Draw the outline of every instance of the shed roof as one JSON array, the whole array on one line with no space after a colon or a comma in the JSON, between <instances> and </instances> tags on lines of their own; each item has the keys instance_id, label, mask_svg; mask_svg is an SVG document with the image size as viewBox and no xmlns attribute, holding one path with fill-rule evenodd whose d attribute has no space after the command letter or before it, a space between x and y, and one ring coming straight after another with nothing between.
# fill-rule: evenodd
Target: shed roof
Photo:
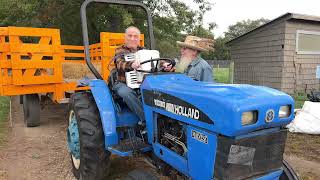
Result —
<instances>
[{"instance_id":1,"label":"shed roof","mask_svg":"<svg viewBox=\"0 0 320 180\"><path fill-rule=\"evenodd\" d=\"M287 13L283 15L268 22L246 33L231 40L226 43L228 45L230 45L235 42L239 40L244 38L250 34L262 28L272 24L276 22L285 21L287 21L293 19L300 20L311 21L320 22L320 18L319 16L315 16L300 14L291 13Z\"/></svg>"}]
</instances>

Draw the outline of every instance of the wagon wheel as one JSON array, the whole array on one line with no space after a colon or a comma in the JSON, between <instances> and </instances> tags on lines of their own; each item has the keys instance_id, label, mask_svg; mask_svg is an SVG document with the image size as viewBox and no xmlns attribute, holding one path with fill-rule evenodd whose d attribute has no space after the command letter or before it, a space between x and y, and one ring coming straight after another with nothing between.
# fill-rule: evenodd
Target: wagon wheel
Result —
<instances>
[{"instance_id":1,"label":"wagon wheel","mask_svg":"<svg viewBox=\"0 0 320 180\"><path fill-rule=\"evenodd\" d=\"M40 125L40 107L39 98L38 94L28 94L23 96L23 104L24 118L24 122L27 127L35 127Z\"/></svg>"}]
</instances>

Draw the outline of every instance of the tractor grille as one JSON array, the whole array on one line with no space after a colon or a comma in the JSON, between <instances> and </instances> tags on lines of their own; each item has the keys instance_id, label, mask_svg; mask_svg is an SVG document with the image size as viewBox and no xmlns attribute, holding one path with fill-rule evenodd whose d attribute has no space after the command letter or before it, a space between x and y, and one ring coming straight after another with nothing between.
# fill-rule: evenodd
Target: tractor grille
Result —
<instances>
[{"instance_id":1,"label":"tractor grille","mask_svg":"<svg viewBox=\"0 0 320 180\"><path fill-rule=\"evenodd\" d=\"M285 144L287 133L285 129L280 131L274 132L257 136L239 139L231 139L221 135L218 139L218 143L215 166L215 179L237 180L244 179L250 179L255 176L259 176L282 167L282 163Z\"/></svg>"}]
</instances>

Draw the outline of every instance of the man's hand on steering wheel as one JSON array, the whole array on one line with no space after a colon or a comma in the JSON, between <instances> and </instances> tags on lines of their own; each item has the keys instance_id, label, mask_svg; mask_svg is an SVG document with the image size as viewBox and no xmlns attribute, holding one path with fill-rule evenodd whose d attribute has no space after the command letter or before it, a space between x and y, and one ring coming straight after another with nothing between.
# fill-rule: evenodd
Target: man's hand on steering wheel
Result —
<instances>
[{"instance_id":1,"label":"man's hand on steering wheel","mask_svg":"<svg viewBox=\"0 0 320 180\"><path fill-rule=\"evenodd\" d=\"M157 59L152 59L144 61L145 62L140 63L140 65L146 64L147 63L156 61L156 63L155 67L154 67L149 71L143 70L139 70L139 69L136 71L148 73L153 73L165 71L171 71L175 65L176 64L175 61L169 58L155 58ZM166 62L162 63L160 68L158 68L158 65L160 61L164 61Z\"/></svg>"},{"instance_id":2,"label":"man's hand on steering wheel","mask_svg":"<svg viewBox=\"0 0 320 180\"><path fill-rule=\"evenodd\" d=\"M132 68L136 70L141 67L141 64L139 62L135 61L134 61L131 66Z\"/></svg>"},{"instance_id":3,"label":"man's hand on steering wheel","mask_svg":"<svg viewBox=\"0 0 320 180\"><path fill-rule=\"evenodd\" d=\"M166 62L165 61L162 65L164 71L169 72L173 69L173 65L170 63Z\"/></svg>"}]
</instances>

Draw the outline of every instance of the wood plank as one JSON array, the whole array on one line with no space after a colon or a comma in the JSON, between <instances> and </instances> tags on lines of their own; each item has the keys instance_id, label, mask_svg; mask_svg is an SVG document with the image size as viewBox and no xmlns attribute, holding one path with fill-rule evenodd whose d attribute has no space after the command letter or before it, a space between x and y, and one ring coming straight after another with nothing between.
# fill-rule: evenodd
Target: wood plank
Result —
<instances>
[{"instance_id":1,"label":"wood plank","mask_svg":"<svg viewBox=\"0 0 320 180\"><path fill-rule=\"evenodd\" d=\"M42 36L49 37L54 35L55 34L59 34L60 32L60 30L59 29L45 28L39 28L21 27L10 27L12 26L8 27L10 37L11 36L38 36L38 37Z\"/></svg>"},{"instance_id":2,"label":"wood plank","mask_svg":"<svg viewBox=\"0 0 320 180\"><path fill-rule=\"evenodd\" d=\"M84 46L80 46L70 45L61 45L61 48L64 50L84 50Z\"/></svg>"},{"instance_id":3,"label":"wood plank","mask_svg":"<svg viewBox=\"0 0 320 180\"><path fill-rule=\"evenodd\" d=\"M20 86L10 85L2 86L3 90L3 95L6 96L8 96L21 95L26 94L43 93L54 92L54 85L46 84L42 84L44 85L38 85Z\"/></svg>"},{"instance_id":4,"label":"wood plank","mask_svg":"<svg viewBox=\"0 0 320 180\"><path fill-rule=\"evenodd\" d=\"M56 67L56 63L59 63L57 62L51 61L53 62L47 61L40 62L32 61L24 61L16 62L14 61L12 65L12 69L15 70L27 69L40 68L54 68L55 65Z\"/></svg>"},{"instance_id":5,"label":"wood plank","mask_svg":"<svg viewBox=\"0 0 320 180\"><path fill-rule=\"evenodd\" d=\"M7 36L9 33L8 27L0 27L0 36Z\"/></svg>"},{"instance_id":6,"label":"wood plank","mask_svg":"<svg viewBox=\"0 0 320 180\"><path fill-rule=\"evenodd\" d=\"M84 53L62 53L61 56L66 57L85 57Z\"/></svg>"}]
</instances>

